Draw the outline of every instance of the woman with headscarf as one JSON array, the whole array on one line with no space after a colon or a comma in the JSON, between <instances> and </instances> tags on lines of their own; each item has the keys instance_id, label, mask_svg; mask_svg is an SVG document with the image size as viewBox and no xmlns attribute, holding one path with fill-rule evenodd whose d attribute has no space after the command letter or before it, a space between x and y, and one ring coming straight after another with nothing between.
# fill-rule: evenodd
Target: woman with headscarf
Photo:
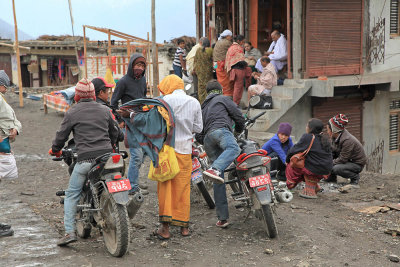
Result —
<instances>
[{"instance_id":1,"label":"woman with headscarf","mask_svg":"<svg viewBox=\"0 0 400 267\"><path fill-rule=\"evenodd\" d=\"M200 103L194 98L185 94L183 80L176 75L169 75L161 81L158 87L160 91L164 96L163 99L172 109L174 113L175 123L175 153L180 167L180 171L173 179L158 183L159 219L161 223L161 228L155 230L153 234L161 240L170 239L170 235L169 228L170 224L181 227L181 236L190 236L189 228L190 208L190 187L192 167L192 160L191 158L193 133L201 133L203 126Z\"/></svg>"},{"instance_id":2,"label":"woman with headscarf","mask_svg":"<svg viewBox=\"0 0 400 267\"><path fill-rule=\"evenodd\" d=\"M202 48L197 51L194 60L194 69L197 75L198 79L198 99L201 105L207 96L206 87L208 81L213 80L213 65L212 67L213 59L213 50L210 46L210 42L208 38L203 37L202 42Z\"/></svg>"},{"instance_id":3,"label":"woman with headscarf","mask_svg":"<svg viewBox=\"0 0 400 267\"><path fill-rule=\"evenodd\" d=\"M213 57L214 65L217 64L216 75L217 73L217 79L223 88L224 91L231 91L232 84L231 84L227 71L225 67L225 61L227 52L232 43L232 33L230 30L226 30L221 33L221 34L216 44L215 45L213 52Z\"/></svg>"},{"instance_id":4,"label":"woman with headscarf","mask_svg":"<svg viewBox=\"0 0 400 267\"><path fill-rule=\"evenodd\" d=\"M290 189L294 188L299 183L303 181L305 182L305 187L299 195L305 198L317 198L317 194L320 190L318 183L323 177L331 172L333 163L331 148L331 144L328 138L322 133L324 125L320 119L313 118L308 121L306 128L306 132L300 139L288 152L286 159L287 166L286 169L287 187ZM294 154L307 150L311 143L313 142L309 151L305 158L305 164L304 168L296 168L291 166L290 159Z\"/></svg>"},{"instance_id":5,"label":"woman with headscarf","mask_svg":"<svg viewBox=\"0 0 400 267\"><path fill-rule=\"evenodd\" d=\"M247 64L245 60L243 45L244 43L244 36L240 35L237 35L234 42L228 50L225 61L225 68L229 75L229 78L233 86L232 86L227 90L224 88L223 94L229 96L233 97L233 101L239 106L242 96L244 88L244 80L246 77L246 87L248 87L250 83L251 71L247 71Z\"/></svg>"}]
</instances>

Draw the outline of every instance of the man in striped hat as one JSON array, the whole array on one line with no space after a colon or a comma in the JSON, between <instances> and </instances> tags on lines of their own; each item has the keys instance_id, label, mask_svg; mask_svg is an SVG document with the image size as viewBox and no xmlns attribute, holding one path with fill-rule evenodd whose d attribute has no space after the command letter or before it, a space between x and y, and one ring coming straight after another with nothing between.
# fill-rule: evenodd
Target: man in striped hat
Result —
<instances>
[{"instance_id":1,"label":"man in striped hat","mask_svg":"<svg viewBox=\"0 0 400 267\"><path fill-rule=\"evenodd\" d=\"M348 132L345 128L349 121L346 115L342 114L338 114L330 119L327 126L327 132L332 140L333 163L333 167L330 177L325 181L330 182L337 182L337 175L341 176L341 177L350 179L350 184L359 189L359 181L360 177L359 174L365 166L367 159L365 152L362 145L358 139Z\"/></svg>"}]
</instances>

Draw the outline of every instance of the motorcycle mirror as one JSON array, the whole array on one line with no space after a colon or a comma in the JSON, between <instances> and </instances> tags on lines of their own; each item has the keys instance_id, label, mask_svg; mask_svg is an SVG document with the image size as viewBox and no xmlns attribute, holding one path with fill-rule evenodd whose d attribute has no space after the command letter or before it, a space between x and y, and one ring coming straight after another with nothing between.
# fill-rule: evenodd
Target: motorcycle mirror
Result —
<instances>
[{"instance_id":1,"label":"motorcycle mirror","mask_svg":"<svg viewBox=\"0 0 400 267\"><path fill-rule=\"evenodd\" d=\"M191 84L188 84L185 86L185 90L188 91L191 89L192 85Z\"/></svg>"}]
</instances>

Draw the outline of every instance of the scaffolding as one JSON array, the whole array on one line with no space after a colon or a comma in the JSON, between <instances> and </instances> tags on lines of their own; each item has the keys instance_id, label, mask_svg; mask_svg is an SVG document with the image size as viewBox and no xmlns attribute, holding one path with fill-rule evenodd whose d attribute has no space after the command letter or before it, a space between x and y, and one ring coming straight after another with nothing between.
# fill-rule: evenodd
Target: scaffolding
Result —
<instances>
[{"instance_id":1,"label":"scaffolding","mask_svg":"<svg viewBox=\"0 0 400 267\"><path fill-rule=\"evenodd\" d=\"M141 49L141 51L146 60L146 78L147 88L150 88L150 96L153 97L153 87L151 78L152 76L152 58L151 53L155 52L156 58L157 70L162 62L158 62L158 48L163 44L156 44L156 51L151 51L152 42L149 39L149 32L147 35L147 40L124 33L114 30L105 28L101 28L87 25L83 25L84 45L84 53L85 75L86 79L88 76L88 70L87 66L88 62L87 48L88 44L98 45L96 46L107 48L107 56L90 56L93 65L96 60L96 65L97 75L99 72L99 61L101 64L104 58L106 60L107 68L113 70L122 68L123 73L126 73L127 68L131 54L136 52L137 49ZM108 38L107 42L97 41L88 41L86 38L86 29L90 29L107 34ZM112 48L125 48L127 55L115 57L112 56ZM119 38L123 40L112 40L111 36Z\"/></svg>"}]
</instances>

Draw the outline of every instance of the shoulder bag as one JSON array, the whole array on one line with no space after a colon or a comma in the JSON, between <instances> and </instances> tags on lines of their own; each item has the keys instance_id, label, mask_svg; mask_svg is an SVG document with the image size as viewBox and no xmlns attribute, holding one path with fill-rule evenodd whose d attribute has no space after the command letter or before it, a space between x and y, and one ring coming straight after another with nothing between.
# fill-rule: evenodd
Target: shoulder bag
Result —
<instances>
[{"instance_id":1,"label":"shoulder bag","mask_svg":"<svg viewBox=\"0 0 400 267\"><path fill-rule=\"evenodd\" d=\"M301 169L305 167L305 158L311 148L315 138L314 134L313 136L309 146L305 151L294 154L290 159L290 166L294 168L299 168Z\"/></svg>"}]
</instances>

